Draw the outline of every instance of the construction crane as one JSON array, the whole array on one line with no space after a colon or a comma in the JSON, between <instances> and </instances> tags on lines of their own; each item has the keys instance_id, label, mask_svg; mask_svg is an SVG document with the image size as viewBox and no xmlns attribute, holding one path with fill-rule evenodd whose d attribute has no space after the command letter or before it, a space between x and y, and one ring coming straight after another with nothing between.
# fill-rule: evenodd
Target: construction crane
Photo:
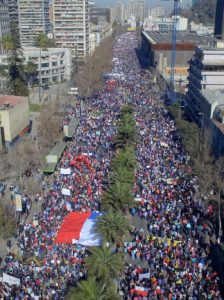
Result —
<instances>
[{"instance_id":1,"label":"construction crane","mask_svg":"<svg viewBox=\"0 0 224 300\"><path fill-rule=\"evenodd\" d=\"M176 101L175 88L175 71L176 53L176 43L177 31L177 27L179 8L179 4L183 1L181 0L160 0L163 1L174 1L173 17L173 21L172 40L172 52L171 61L170 80L170 90L171 102L175 102Z\"/></svg>"}]
</instances>

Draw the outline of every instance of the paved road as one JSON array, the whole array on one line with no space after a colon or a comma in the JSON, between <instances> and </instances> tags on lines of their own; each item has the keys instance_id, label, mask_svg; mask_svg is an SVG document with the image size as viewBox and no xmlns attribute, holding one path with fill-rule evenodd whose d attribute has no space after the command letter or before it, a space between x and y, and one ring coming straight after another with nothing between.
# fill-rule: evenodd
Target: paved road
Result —
<instances>
[{"instance_id":1,"label":"paved road","mask_svg":"<svg viewBox=\"0 0 224 300\"><path fill-rule=\"evenodd\" d=\"M68 95L68 83L66 82L62 82L64 83L57 84L53 86L50 86L49 89L45 90L44 91L41 87L40 93L41 99L39 99L39 88L37 87L34 88L30 93L29 97L30 103L42 104L48 101L54 101L58 98L56 97L67 97Z\"/></svg>"}]
</instances>

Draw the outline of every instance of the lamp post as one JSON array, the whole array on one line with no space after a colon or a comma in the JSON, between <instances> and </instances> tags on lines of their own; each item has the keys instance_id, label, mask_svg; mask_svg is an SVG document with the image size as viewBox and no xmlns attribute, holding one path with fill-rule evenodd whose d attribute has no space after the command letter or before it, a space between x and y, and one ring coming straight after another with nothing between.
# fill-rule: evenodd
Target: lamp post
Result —
<instances>
[{"instance_id":1,"label":"lamp post","mask_svg":"<svg viewBox=\"0 0 224 300\"><path fill-rule=\"evenodd\" d=\"M182 100L182 85L183 81L180 77L179 82L179 100L178 98L179 105L178 118L180 121L181 117L181 108L183 108L185 107L181 105L182 103L181 104Z\"/></svg>"}]
</instances>

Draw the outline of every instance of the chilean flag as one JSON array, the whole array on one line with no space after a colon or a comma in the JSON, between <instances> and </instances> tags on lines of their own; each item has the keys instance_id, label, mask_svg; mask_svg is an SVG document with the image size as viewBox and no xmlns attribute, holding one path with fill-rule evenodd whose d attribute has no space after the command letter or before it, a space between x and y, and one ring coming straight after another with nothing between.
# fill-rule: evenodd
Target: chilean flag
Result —
<instances>
[{"instance_id":1,"label":"chilean flag","mask_svg":"<svg viewBox=\"0 0 224 300\"><path fill-rule=\"evenodd\" d=\"M94 227L97 221L97 218L102 214L98 212L88 212L84 213L78 212L70 212L63 222L58 232L55 242L56 243L74 244L75 243L80 244L86 246L100 246L101 242L100 237L94 231Z\"/></svg>"}]
</instances>

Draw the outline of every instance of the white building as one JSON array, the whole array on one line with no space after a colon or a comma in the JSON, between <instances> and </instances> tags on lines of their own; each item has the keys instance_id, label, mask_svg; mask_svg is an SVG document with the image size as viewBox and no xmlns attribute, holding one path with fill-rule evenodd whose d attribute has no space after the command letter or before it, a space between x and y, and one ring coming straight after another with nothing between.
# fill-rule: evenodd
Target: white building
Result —
<instances>
[{"instance_id":1,"label":"white building","mask_svg":"<svg viewBox=\"0 0 224 300\"><path fill-rule=\"evenodd\" d=\"M43 33L47 34L50 32L49 9L49 0L18 0L19 25L20 31L20 37L21 47L34 46L37 38L39 34L43 32Z\"/></svg>"},{"instance_id":2,"label":"white building","mask_svg":"<svg viewBox=\"0 0 224 300\"><path fill-rule=\"evenodd\" d=\"M195 54L189 64L190 65L189 72L189 81L187 97L187 107L188 115L195 121L199 123L200 122L201 104L202 93L206 90L222 90L224 89L224 45L221 45L223 48L218 48L221 46L218 44L215 46L201 47L197 47Z\"/></svg>"},{"instance_id":3,"label":"white building","mask_svg":"<svg viewBox=\"0 0 224 300\"><path fill-rule=\"evenodd\" d=\"M129 18L134 15L137 20L141 20L143 21L146 15L146 5L145 0L129 0L127 4L127 18Z\"/></svg>"},{"instance_id":4,"label":"white building","mask_svg":"<svg viewBox=\"0 0 224 300\"><path fill-rule=\"evenodd\" d=\"M40 81L41 85L55 84L62 81L66 80L70 80L72 67L71 56L71 50L62 48L48 48L47 50L43 50L39 48L29 47L24 47L22 53L23 51L24 64L27 64L28 61L30 61L35 65L37 69L37 73L29 76L28 81L31 84L36 84ZM7 65L7 56L3 54L0 58L0 65Z\"/></svg>"},{"instance_id":5,"label":"white building","mask_svg":"<svg viewBox=\"0 0 224 300\"><path fill-rule=\"evenodd\" d=\"M9 13L8 2L4 0L0 1L0 40L5 36L9 35L10 33L10 24ZM4 52L1 45L0 54Z\"/></svg>"},{"instance_id":6,"label":"white building","mask_svg":"<svg viewBox=\"0 0 224 300\"><path fill-rule=\"evenodd\" d=\"M171 18L164 17L160 18L154 18L149 16L149 17L144 20L143 27L145 31L158 31L162 32L171 31L173 30L173 21L174 23L173 17ZM186 31L188 28L188 18L187 18L179 16L177 18L177 22L176 27L177 31Z\"/></svg>"},{"instance_id":7,"label":"white building","mask_svg":"<svg viewBox=\"0 0 224 300\"><path fill-rule=\"evenodd\" d=\"M102 22L97 25L91 24L90 42L90 55L94 53L95 50L105 38L111 36L112 32L112 25L106 22Z\"/></svg>"},{"instance_id":8,"label":"white building","mask_svg":"<svg viewBox=\"0 0 224 300\"><path fill-rule=\"evenodd\" d=\"M124 24L125 20L125 6L123 1L121 0L117 0L115 6L115 20L119 23Z\"/></svg>"},{"instance_id":9,"label":"white building","mask_svg":"<svg viewBox=\"0 0 224 300\"><path fill-rule=\"evenodd\" d=\"M113 24L115 20L115 14L116 16L115 12L115 8L113 7L111 8L110 9L110 23Z\"/></svg>"},{"instance_id":10,"label":"white building","mask_svg":"<svg viewBox=\"0 0 224 300\"><path fill-rule=\"evenodd\" d=\"M190 31L192 31L196 33L198 35L213 35L214 31L214 25L210 26L206 26L201 23L198 23L200 24L194 22L193 20L191 23L190 21L190 25L189 27Z\"/></svg>"},{"instance_id":11,"label":"white building","mask_svg":"<svg viewBox=\"0 0 224 300\"><path fill-rule=\"evenodd\" d=\"M90 27L90 23L89 0L53 0L53 18L54 36L57 47L68 48L72 48L72 57L76 58L80 61L83 61L89 54L89 43Z\"/></svg>"},{"instance_id":12,"label":"white building","mask_svg":"<svg viewBox=\"0 0 224 300\"><path fill-rule=\"evenodd\" d=\"M157 6L155 7L149 8L148 12L148 16L157 17L164 17L165 15L165 10L164 6Z\"/></svg>"}]
</instances>

